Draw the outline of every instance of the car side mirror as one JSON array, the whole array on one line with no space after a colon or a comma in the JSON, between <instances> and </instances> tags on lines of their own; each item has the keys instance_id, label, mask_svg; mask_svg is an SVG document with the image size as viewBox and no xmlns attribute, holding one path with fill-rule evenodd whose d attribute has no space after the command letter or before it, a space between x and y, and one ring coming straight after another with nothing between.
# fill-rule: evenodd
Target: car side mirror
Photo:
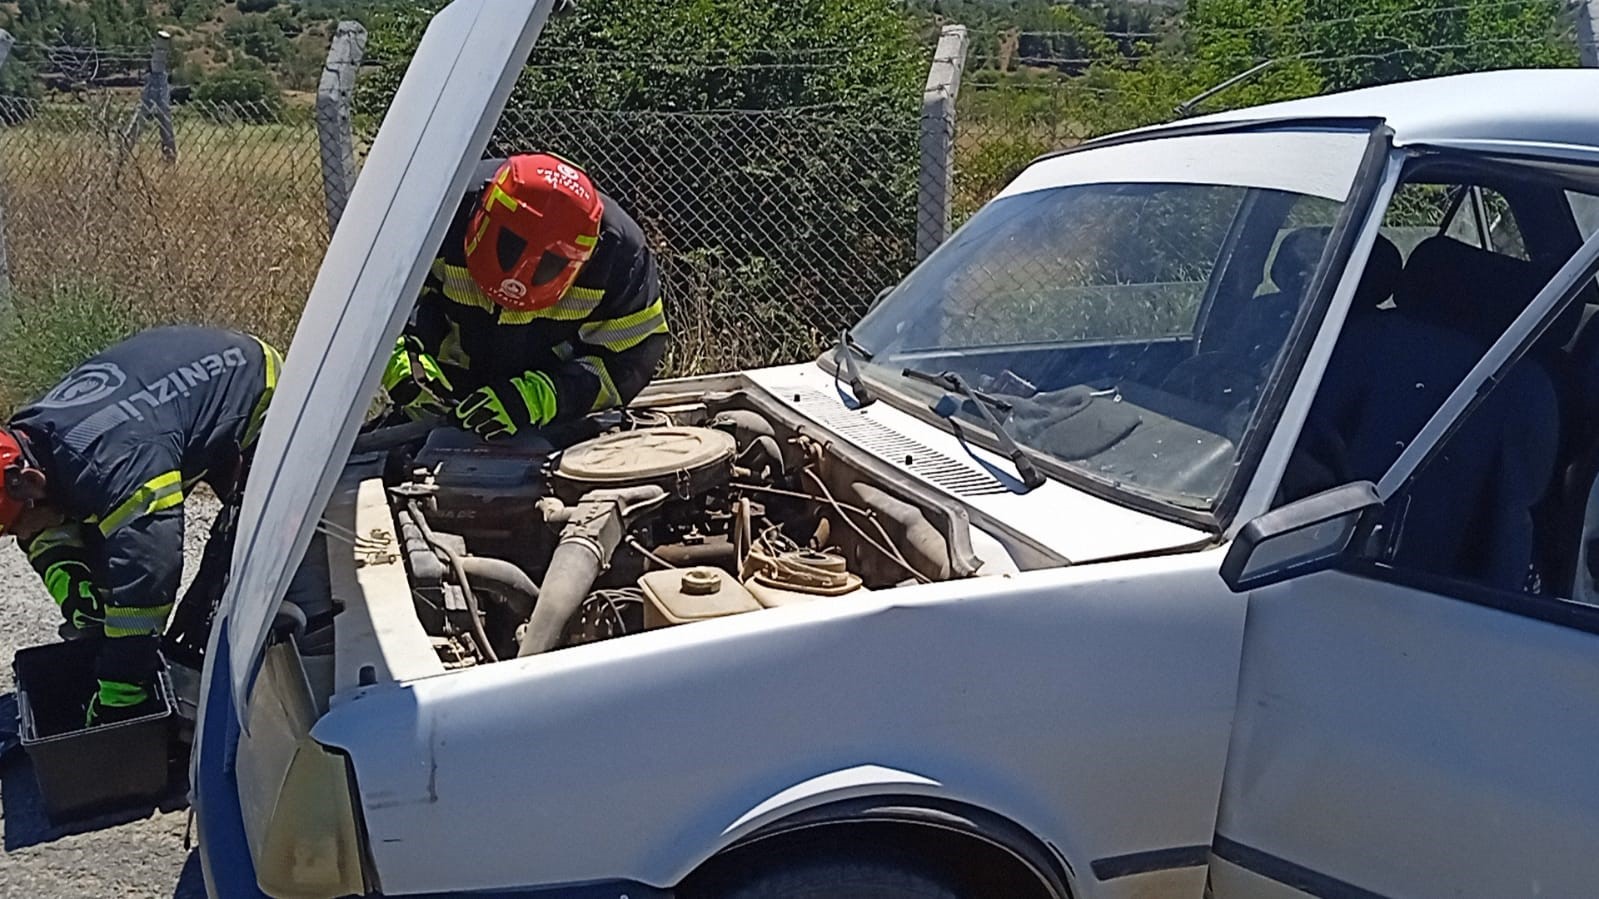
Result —
<instances>
[{"instance_id":1,"label":"car side mirror","mask_svg":"<svg viewBox=\"0 0 1599 899\"><path fill-rule=\"evenodd\" d=\"M1235 592L1246 592L1330 568L1343 559L1372 513L1383 505L1375 485L1363 481L1341 486L1294 502L1252 520L1243 527L1224 558L1220 573L1225 583Z\"/></svg>"}]
</instances>

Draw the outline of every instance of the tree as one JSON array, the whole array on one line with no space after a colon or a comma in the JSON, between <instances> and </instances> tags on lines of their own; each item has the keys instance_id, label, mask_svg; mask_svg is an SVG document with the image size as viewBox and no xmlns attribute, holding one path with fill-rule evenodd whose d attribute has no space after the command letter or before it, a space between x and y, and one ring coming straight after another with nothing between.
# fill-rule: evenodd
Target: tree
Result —
<instances>
[{"instance_id":1,"label":"tree","mask_svg":"<svg viewBox=\"0 0 1599 899\"><path fill-rule=\"evenodd\" d=\"M200 111L209 118L224 123L236 122L265 123L277 121L282 113L282 97L268 72L255 68L231 67L197 85L193 93L194 100L200 107Z\"/></svg>"}]
</instances>

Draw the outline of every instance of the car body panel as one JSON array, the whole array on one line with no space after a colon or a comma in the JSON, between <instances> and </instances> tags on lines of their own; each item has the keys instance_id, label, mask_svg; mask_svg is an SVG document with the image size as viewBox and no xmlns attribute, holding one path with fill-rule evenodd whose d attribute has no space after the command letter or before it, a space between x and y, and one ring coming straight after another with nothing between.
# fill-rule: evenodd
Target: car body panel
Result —
<instances>
[{"instance_id":1,"label":"car body panel","mask_svg":"<svg viewBox=\"0 0 1599 899\"><path fill-rule=\"evenodd\" d=\"M1081 872L1096 857L1208 844L1232 714L1244 604L1218 578L1219 553L1210 552L879 591L846 604L818 602L646 633L398 685L371 687L331 711L313 728L313 738L350 754L379 876L388 890L485 889L616 877L670 886L704 860L774 815L871 788L860 781L821 791L800 786L840 770L887 769L881 788L954 800L1006 817L1053 845ZM482 852L484 833L516 834L517 852ZM1110 895L1085 881L1080 896Z\"/></svg>"},{"instance_id":2,"label":"car body panel","mask_svg":"<svg viewBox=\"0 0 1599 899\"><path fill-rule=\"evenodd\" d=\"M1335 570L1258 591L1251 596L1239 693L1238 728L1230 751L1218 833L1218 855L1276 885L1218 884L1218 896L1277 896L1285 872L1298 868L1307 885L1343 883L1368 892L1339 895L1577 896L1591 893L1599 873L1593 850L1599 843L1599 770L1593 755L1599 739L1599 636L1380 579Z\"/></svg>"}]
</instances>

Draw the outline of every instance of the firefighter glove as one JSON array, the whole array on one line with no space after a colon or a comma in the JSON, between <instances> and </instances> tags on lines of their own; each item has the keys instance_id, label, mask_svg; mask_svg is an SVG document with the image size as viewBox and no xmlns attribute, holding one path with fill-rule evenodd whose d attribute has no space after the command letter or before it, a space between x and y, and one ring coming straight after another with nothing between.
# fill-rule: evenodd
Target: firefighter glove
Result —
<instances>
[{"instance_id":1,"label":"firefighter glove","mask_svg":"<svg viewBox=\"0 0 1599 899\"><path fill-rule=\"evenodd\" d=\"M99 679L97 691L90 698L86 714L85 727L122 722L151 714L159 709L153 689L144 683Z\"/></svg>"},{"instance_id":2,"label":"firefighter glove","mask_svg":"<svg viewBox=\"0 0 1599 899\"><path fill-rule=\"evenodd\" d=\"M85 567L74 563L63 563L51 567L44 575L45 585L58 606L65 621L76 631L87 634L103 630L105 617L104 602L91 580Z\"/></svg>"},{"instance_id":3,"label":"firefighter glove","mask_svg":"<svg viewBox=\"0 0 1599 899\"><path fill-rule=\"evenodd\" d=\"M429 415L442 415L449 409L453 390L451 383L437 359L426 353L420 341L413 337L403 335L397 342L383 376L382 385L394 405L414 420Z\"/></svg>"},{"instance_id":4,"label":"firefighter glove","mask_svg":"<svg viewBox=\"0 0 1599 899\"><path fill-rule=\"evenodd\" d=\"M523 428L542 426L555 418L557 404L554 387L548 376L540 372L528 372L520 376L488 384L467 396L455 407L454 414L461 427L473 431L486 440L513 435Z\"/></svg>"}]
</instances>

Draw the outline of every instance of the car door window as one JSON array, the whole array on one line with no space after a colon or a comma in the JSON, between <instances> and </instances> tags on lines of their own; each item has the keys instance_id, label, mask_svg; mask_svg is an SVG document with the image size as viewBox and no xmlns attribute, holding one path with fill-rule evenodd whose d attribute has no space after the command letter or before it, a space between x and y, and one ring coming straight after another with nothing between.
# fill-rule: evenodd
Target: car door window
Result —
<instances>
[{"instance_id":1,"label":"car door window","mask_svg":"<svg viewBox=\"0 0 1599 899\"><path fill-rule=\"evenodd\" d=\"M1411 184L1400 185L1385 217L1383 235L1395 243L1407 259L1414 248L1427 239L1441 234L1467 245L1523 260L1530 259L1524 237L1508 200L1497 190L1466 184Z\"/></svg>"}]
</instances>

